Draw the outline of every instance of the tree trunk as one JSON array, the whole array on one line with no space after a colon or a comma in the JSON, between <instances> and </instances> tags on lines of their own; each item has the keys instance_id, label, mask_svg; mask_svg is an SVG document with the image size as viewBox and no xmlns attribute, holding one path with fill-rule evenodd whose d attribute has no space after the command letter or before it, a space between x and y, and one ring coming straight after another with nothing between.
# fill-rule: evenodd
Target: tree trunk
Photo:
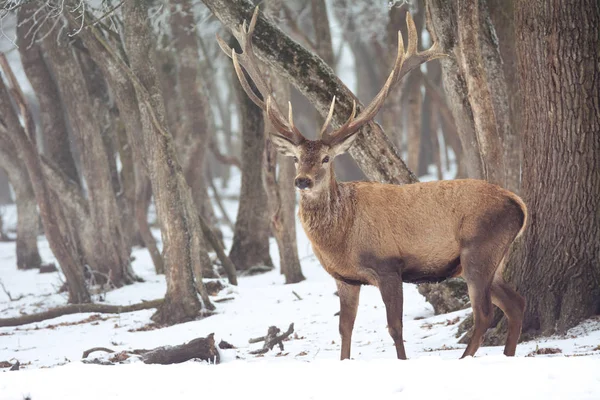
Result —
<instances>
[{"instance_id":1,"label":"tree trunk","mask_svg":"<svg viewBox=\"0 0 600 400\"><path fill-rule=\"evenodd\" d=\"M99 124L86 85L86 80L71 46L66 43L64 35L58 44L45 47L47 58L51 61L58 87L61 91L66 113L81 156L82 173L85 179L90 206L90 222L93 226L94 235L81 235L80 240L84 242L91 242L82 246L89 249L93 248L93 252L86 252L86 260L98 274L97 279L102 278L117 287L133 282L134 278L129 271L129 254L127 250L118 207L116 201L108 159Z\"/></svg>"},{"instance_id":2,"label":"tree trunk","mask_svg":"<svg viewBox=\"0 0 600 400\"><path fill-rule=\"evenodd\" d=\"M297 283L305 279L302 272L297 250L296 227L296 196L294 184L294 178L297 173L292 159L278 154L275 148L267 142L264 165L265 171L263 176L265 187L269 202L271 218L271 224L279 249L281 273L285 274L286 284ZM271 74L270 83L274 90L274 97L279 104L284 104L290 100L290 89L289 84L276 76ZM313 18L316 25L320 18L322 24L326 24L327 32L323 35L325 39L329 38L329 50L331 46L325 5L322 0L312 0ZM269 14L274 17L279 16L280 2L270 0L267 4ZM269 124L265 133L268 137ZM277 166L279 166L278 177L276 174ZM319 16L315 16L315 12L319 12Z\"/></svg>"},{"instance_id":3,"label":"tree trunk","mask_svg":"<svg viewBox=\"0 0 600 400\"><path fill-rule=\"evenodd\" d=\"M58 204L49 189L44 179L40 159L34 144L27 135L34 132L25 132L12 106L8 92L2 80L0 78L0 112L7 127L6 131L0 129L3 140L12 140L19 154L23 159L27 167L42 219L46 236L52 250L61 267L66 279L69 293L69 303L89 303L91 299L83 277L83 265L79 262L77 250L74 246L73 239L73 233L68 231L69 225L63 210Z\"/></svg>"},{"instance_id":4,"label":"tree trunk","mask_svg":"<svg viewBox=\"0 0 600 400\"><path fill-rule=\"evenodd\" d=\"M85 29L78 33L90 53L90 55L102 70L112 90L127 136L128 149L130 149L133 155L134 164L135 198L133 208L134 216L140 235L152 258L155 270L159 274L164 273L164 261L156 245L156 240L152 234L148 222L148 208L151 200L152 190L149 175L148 161L145 152L142 131L141 116L135 89L125 72L117 63L115 59L108 55L91 30ZM69 16L74 15L69 12Z\"/></svg>"},{"instance_id":5,"label":"tree trunk","mask_svg":"<svg viewBox=\"0 0 600 400\"><path fill-rule=\"evenodd\" d=\"M348 43L354 56L355 62L355 74L357 82L356 94L358 98L368 101L376 95L379 83L378 72L375 64L367 61L373 59L368 50L368 45L356 37L356 26L352 15L349 11L347 0L336 0L334 4L334 10L343 12L338 13L338 20L342 21L347 18L344 24L345 36L349 37ZM335 69L335 60L333 52L329 22L326 12L327 8L324 0L311 0L316 49L318 55L330 68ZM342 181L365 180L365 175L360 169L349 153L344 153L334 158L334 169L337 179ZM318 115L316 126L317 132L321 127L324 120L324 116Z\"/></svg>"},{"instance_id":6,"label":"tree trunk","mask_svg":"<svg viewBox=\"0 0 600 400\"><path fill-rule=\"evenodd\" d=\"M327 116L331 102L332 94L336 95L336 111L333 116L332 125L339 128L346 121L351 112L353 100L357 100L350 90L343 84L326 63L291 39L282 31L259 14L253 41L255 53L273 68L274 72L290 82L316 107L321 116ZM406 166L399 156L389 139L378 124L371 122L361 129L358 137L349 152L368 178L374 181L401 184L416 182L416 177ZM250 21L255 6L247 0L202 0L221 22L239 36L238 27L243 20ZM358 112L363 107L357 102Z\"/></svg>"},{"instance_id":7,"label":"tree trunk","mask_svg":"<svg viewBox=\"0 0 600 400\"><path fill-rule=\"evenodd\" d=\"M437 38L445 52L453 56L441 60L443 72L443 80L465 153L470 177L484 179L507 187L505 156L503 144L512 134L505 81L501 65L501 60L494 33L484 1L460 1L456 3L439 0L432 0L427 3L428 19L428 27L432 37Z\"/></svg>"},{"instance_id":8,"label":"tree trunk","mask_svg":"<svg viewBox=\"0 0 600 400\"><path fill-rule=\"evenodd\" d=\"M68 177L79 184L79 177L71 149L70 140L63 110L63 103L58 89L48 65L48 57L43 55L42 47L57 46L56 33L48 34L47 30L51 24L47 23L41 26L36 38L31 38L31 32L36 32L35 22L33 16L39 8L38 2L28 2L18 9L17 39L23 69L39 102L43 154L51 160ZM42 44L36 40L43 36Z\"/></svg>"},{"instance_id":9,"label":"tree trunk","mask_svg":"<svg viewBox=\"0 0 600 400\"><path fill-rule=\"evenodd\" d=\"M263 154L265 145L263 112L248 98L235 76L234 84L238 99L240 119L240 128L242 132L242 168L241 189L232 247L229 255L238 270L247 270L255 266L273 266L269 251L269 231L268 200L262 179L262 170Z\"/></svg>"},{"instance_id":10,"label":"tree trunk","mask_svg":"<svg viewBox=\"0 0 600 400\"><path fill-rule=\"evenodd\" d=\"M0 170L0 205L5 205L14 203L11 193L9 179L6 173L2 170Z\"/></svg>"},{"instance_id":11,"label":"tree trunk","mask_svg":"<svg viewBox=\"0 0 600 400\"><path fill-rule=\"evenodd\" d=\"M522 153L520 143L521 121L521 99L520 88L518 77L516 51L516 41L514 21L514 0L487 0L490 15L497 38L502 61L502 68L504 73L507 90L512 130L512 136L506 138L504 145L507 176L507 188L519 194L520 188L520 181Z\"/></svg>"},{"instance_id":12,"label":"tree trunk","mask_svg":"<svg viewBox=\"0 0 600 400\"><path fill-rule=\"evenodd\" d=\"M192 7L190 0L170 0L170 26L174 41L173 46L176 53L176 80L179 98L181 99L181 125L176 141L181 161L188 184L191 188L198 214L202 215L210 224L212 229L218 237L222 236L215 222L214 211L208 198L204 178L205 153L212 135L208 121L210 114L210 106L207 101L208 97L203 88L199 75L201 70L198 38L194 28L196 24ZM207 269L203 272L205 277L215 277L208 253L200 255L206 259L202 263Z\"/></svg>"},{"instance_id":13,"label":"tree trunk","mask_svg":"<svg viewBox=\"0 0 600 400\"><path fill-rule=\"evenodd\" d=\"M600 219L598 213L600 201L600 106L598 101L600 90L600 52L600 6L596 1L574 2L563 0L547 1L518 0L516 4L516 20L518 67L522 95L524 160L522 193L529 210L529 223L520 246L507 271L518 290L528 301L523 329L543 334L562 333L582 320L600 312Z\"/></svg>"},{"instance_id":14,"label":"tree trunk","mask_svg":"<svg viewBox=\"0 0 600 400\"><path fill-rule=\"evenodd\" d=\"M37 243L39 216L37 210L37 206L35 196L26 166L19 156L16 148L11 140L5 136L0 136L0 171L4 170L8 176L14 190L17 209L17 232L16 247L17 269L24 269L39 268L41 264L41 258L39 254Z\"/></svg>"},{"instance_id":15,"label":"tree trunk","mask_svg":"<svg viewBox=\"0 0 600 400\"><path fill-rule=\"evenodd\" d=\"M165 108L156 71L152 66L156 65L156 58L150 31L146 2L124 2L123 13L125 29L125 43L131 67L134 72L143 130L135 133L140 142L144 142L157 211L163 238L166 269L167 290L164 302L152 317L157 323L170 324L190 320L198 317L201 307L194 286L194 272L196 272L196 289L200 292L206 308L212 308L202 277L201 252L206 252L204 240L195 206L175 150L173 138L166 127Z\"/></svg>"},{"instance_id":16,"label":"tree trunk","mask_svg":"<svg viewBox=\"0 0 600 400\"><path fill-rule=\"evenodd\" d=\"M407 109L407 165L410 170L414 171L418 171L419 165L419 159L421 148L421 137L423 96L421 92L421 81L419 73L411 73L407 78L410 83L406 85L407 97L406 101Z\"/></svg>"}]
</instances>

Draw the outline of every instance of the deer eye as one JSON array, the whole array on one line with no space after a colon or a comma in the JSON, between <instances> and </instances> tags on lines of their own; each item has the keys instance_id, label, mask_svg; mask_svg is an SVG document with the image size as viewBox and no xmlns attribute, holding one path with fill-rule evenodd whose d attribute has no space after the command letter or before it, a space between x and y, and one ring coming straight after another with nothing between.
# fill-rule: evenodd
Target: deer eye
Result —
<instances>
[{"instance_id":1,"label":"deer eye","mask_svg":"<svg viewBox=\"0 0 600 400\"><path fill-rule=\"evenodd\" d=\"M295 155L293 158L294 163L298 163L298 159Z\"/></svg>"},{"instance_id":2,"label":"deer eye","mask_svg":"<svg viewBox=\"0 0 600 400\"><path fill-rule=\"evenodd\" d=\"M329 156L325 156L322 161L322 163L328 163L330 161L330 157Z\"/></svg>"}]
</instances>

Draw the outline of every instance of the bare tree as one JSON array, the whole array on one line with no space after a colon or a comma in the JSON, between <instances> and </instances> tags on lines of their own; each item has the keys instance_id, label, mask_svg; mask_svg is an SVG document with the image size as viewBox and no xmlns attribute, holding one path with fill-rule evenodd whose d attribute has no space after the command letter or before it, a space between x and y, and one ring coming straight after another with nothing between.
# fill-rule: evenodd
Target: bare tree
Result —
<instances>
[{"instance_id":1,"label":"bare tree","mask_svg":"<svg viewBox=\"0 0 600 400\"><path fill-rule=\"evenodd\" d=\"M264 161L265 171L264 178L266 191L269 199L271 218L271 224L278 246L280 257L280 268L286 279L286 283L296 283L304 280L298 255L296 235L296 195L293 183L295 174L295 167L292 160L279 154L271 143L267 142ZM277 99L283 103L290 101L289 84L275 76L271 76L270 81ZM267 6L271 15L277 16L281 10L280 3L276 1L269 1ZM265 129L273 129L268 124Z\"/></svg>"},{"instance_id":2,"label":"bare tree","mask_svg":"<svg viewBox=\"0 0 600 400\"><path fill-rule=\"evenodd\" d=\"M49 46L56 46L56 33L49 32L54 21L46 21L46 23L36 22L33 16L40 6L37 2L33 1L20 6L17 15L17 41L24 71L31 85L39 103L40 115L40 120L43 154L50 160L70 179L74 182L79 183L79 177L74 158L72 154L67 123L65 119L62 100L47 59L47 52L45 58L42 47Z\"/></svg>"},{"instance_id":3,"label":"bare tree","mask_svg":"<svg viewBox=\"0 0 600 400\"><path fill-rule=\"evenodd\" d=\"M17 230L16 249L17 269L23 269L40 268L41 262L37 242L39 217L36 200L30 178L25 164L19 156L17 149L9 137L7 132L0 134L0 169L5 171L11 183L15 193L15 199L17 210ZM6 130L6 125L0 128Z\"/></svg>"},{"instance_id":4,"label":"bare tree","mask_svg":"<svg viewBox=\"0 0 600 400\"><path fill-rule=\"evenodd\" d=\"M152 191L148 170L148 163L145 154L143 138L140 133L142 129L140 110L134 87L127 75L115 58L107 55L105 49L90 29L83 29L78 36L84 43L92 58L102 70L104 75L115 97L115 101L120 113L120 118L123 123L127 137L126 144L122 143L121 149L127 148L131 150L133 158L133 172L135 185L133 210L135 217L135 221L141 237L150 254L157 273L164 273L164 261L156 245L156 241L151 232L148 222L148 212ZM72 13L67 13L67 17L73 19ZM122 163L126 160L122 157Z\"/></svg>"},{"instance_id":5,"label":"bare tree","mask_svg":"<svg viewBox=\"0 0 600 400\"><path fill-rule=\"evenodd\" d=\"M138 142L143 142L148 160L148 166L163 238L166 267L167 289L164 302L152 318L158 323L176 323L196 318L199 314L201 306L196 295L197 288L203 300L205 307L212 308L202 277L201 252L207 252L197 213L193 200L174 147L174 141L166 126L165 109L160 89L160 84L154 67L156 60L148 20L147 4L143 2L126 2L123 6L125 45L134 77L130 76L135 84L142 121L142 132L137 132ZM120 63L120 68L126 68L124 63ZM196 288L194 286L194 275L196 275Z\"/></svg>"},{"instance_id":6,"label":"bare tree","mask_svg":"<svg viewBox=\"0 0 600 400\"><path fill-rule=\"evenodd\" d=\"M133 282L135 278L129 270L129 255L112 182L109 161L101 131L97 112L93 108L84 75L65 31L61 31L56 39L56 45L47 45L44 49L53 68L56 81L61 92L64 106L81 158L82 171L86 182L87 193L90 204L90 223L94 228L91 234L80 235L81 242L92 241L94 243L83 246L93 250L86 253L86 261L91 265L93 270L100 273L97 279L110 281L116 287Z\"/></svg>"},{"instance_id":7,"label":"bare tree","mask_svg":"<svg viewBox=\"0 0 600 400\"><path fill-rule=\"evenodd\" d=\"M239 83L235 83L240 115L240 128L242 132L242 177L238 211L235 225L233 242L229 256L238 270L247 270L253 267L260 266L272 267L273 265L269 252L269 237L268 198L262 181L263 155L265 145L263 112L246 96Z\"/></svg>"},{"instance_id":8,"label":"bare tree","mask_svg":"<svg viewBox=\"0 0 600 400\"><path fill-rule=\"evenodd\" d=\"M6 140L12 140L18 152L26 164L35 194L46 235L52 250L60 265L62 270L66 277L70 303L86 303L91 301L83 276L83 266L79 260L77 248L73 242L74 233L70 231L71 227L56 199L45 181L40 159L35 146L35 142L31 139L33 134L33 128L30 124L31 120L25 116L23 120L27 122L24 130L14 109L4 82L0 78L0 110L6 129L0 129L0 135L4 135ZM19 91L12 91L18 95L14 100L19 106L23 114L27 114L27 106L23 96L19 96ZM4 71L9 76L13 75L7 69L9 64L4 60ZM12 81L16 83L16 78Z\"/></svg>"}]
</instances>

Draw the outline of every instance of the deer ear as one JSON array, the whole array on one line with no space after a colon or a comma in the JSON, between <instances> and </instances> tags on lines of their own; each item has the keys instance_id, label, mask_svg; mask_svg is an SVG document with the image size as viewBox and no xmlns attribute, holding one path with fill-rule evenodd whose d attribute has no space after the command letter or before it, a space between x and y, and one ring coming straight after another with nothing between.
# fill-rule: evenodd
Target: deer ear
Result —
<instances>
[{"instance_id":1,"label":"deer ear","mask_svg":"<svg viewBox=\"0 0 600 400\"><path fill-rule=\"evenodd\" d=\"M289 139L276 133L269 134L270 141L281 154L287 156L295 156L296 145Z\"/></svg>"},{"instance_id":2,"label":"deer ear","mask_svg":"<svg viewBox=\"0 0 600 400\"><path fill-rule=\"evenodd\" d=\"M343 138L340 138L337 140L334 139L330 146L336 156L341 154L347 152L354 142L357 137L357 132L350 135Z\"/></svg>"}]
</instances>

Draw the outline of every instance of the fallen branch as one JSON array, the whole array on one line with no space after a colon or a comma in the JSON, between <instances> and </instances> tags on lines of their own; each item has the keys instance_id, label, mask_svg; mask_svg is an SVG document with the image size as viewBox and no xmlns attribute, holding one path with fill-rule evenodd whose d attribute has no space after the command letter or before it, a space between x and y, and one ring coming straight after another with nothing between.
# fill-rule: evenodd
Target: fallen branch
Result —
<instances>
[{"instance_id":1,"label":"fallen branch","mask_svg":"<svg viewBox=\"0 0 600 400\"><path fill-rule=\"evenodd\" d=\"M302 298L299 294L294 291L291 292L299 299L297 300L303 300Z\"/></svg>"},{"instance_id":2,"label":"fallen branch","mask_svg":"<svg viewBox=\"0 0 600 400\"><path fill-rule=\"evenodd\" d=\"M83 352L82 357L84 359L88 357L91 353L98 351L102 351L108 353L114 353L114 350L109 349L104 347L94 347Z\"/></svg>"},{"instance_id":3,"label":"fallen branch","mask_svg":"<svg viewBox=\"0 0 600 400\"><path fill-rule=\"evenodd\" d=\"M262 349L255 350L250 352L250 354L262 354L266 353L270 350L277 344L282 352L284 348L282 341L284 340L294 332L294 323L291 323L287 331L280 335L278 335L280 329L275 326L269 327L267 335L259 338L249 339L249 343L255 343L263 341L265 342Z\"/></svg>"},{"instance_id":4,"label":"fallen branch","mask_svg":"<svg viewBox=\"0 0 600 400\"><path fill-rule=\"evenodd\" d=\"M83 361L86 363L105 365L112 365L124 361L133 355L139 356L142 361L147 364L160 364L164 365L180 363L193 359L200 359L217 365L220 361L220 356L215 344L214 333L210 333L206 338L197 338L183 344L175 346L164 346L149 350L142 349L138 349L130 351L124 351L115 355L109 360L96 359ZM103 351L109 353L115 353L115 351L104 347L95 347L84 352L81 358L85 359L92 353L96 351Z\"/></svg>"},{"instance_id":5,"label":"fallen branch","mask_svg":"<svg viewBox=\"0 0 600 400\"><path fill-rule=\"evenodd\" d=\"M159 307L163 303L163 298L125 306L101 304L73 304L48 310L44 312L36 314L24 315L19 317L0 319L0 327L10 327L23 325L42 321L66 315L81 313L96 313L117 314L137 311Z\"/></svg>"}]
</instances>

